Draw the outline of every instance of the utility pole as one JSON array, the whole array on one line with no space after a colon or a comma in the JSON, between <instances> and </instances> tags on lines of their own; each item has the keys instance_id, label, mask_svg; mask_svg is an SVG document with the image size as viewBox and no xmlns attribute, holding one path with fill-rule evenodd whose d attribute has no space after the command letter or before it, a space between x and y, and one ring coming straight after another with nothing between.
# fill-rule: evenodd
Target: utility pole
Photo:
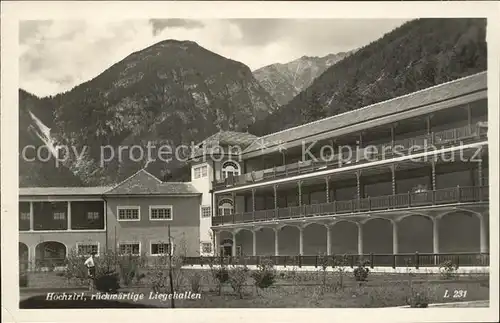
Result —
<instances>
[{"instance_id":1,"label":"utility pole","mask_svg":"<svg viewBox=\"0 0 500 323\"><path fill-rule=\"evenodd\" d=\"M173 281L172 262L172 253L173 247L171 243L172 242L171 237L170 225L168 225L168 243L169 249L168 249L169 269L169 279L170 283L171 301L171 308L175 308L174 293Z\"/></svg>"}]
</instances>

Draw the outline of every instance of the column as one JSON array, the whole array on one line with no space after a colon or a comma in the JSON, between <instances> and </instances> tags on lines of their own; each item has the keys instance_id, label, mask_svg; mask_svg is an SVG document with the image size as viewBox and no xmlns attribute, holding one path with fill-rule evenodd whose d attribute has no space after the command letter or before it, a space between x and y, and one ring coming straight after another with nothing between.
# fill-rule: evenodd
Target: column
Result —
<instances>
[{"instance_id":1,"label":"column","mask_svg":"<svg viewBox=\"0 0 500 323\"><path fill-rule=\"evenodd\" d=\"M363 227L361 223L357 223L358 229L358 255L363 255Z\"/></svg>"},{"instance_id":2,"label":"column","mask_svg":"<svg viewBox=\"0 0 500 323\"><path fill-rule=\"evenodd\" d=\"M275 228L274 230L275 234L275 256L279 256L279 244L278 237L279 229Z\"/></svg>"},{"instance_id":3,"label":"column","mask_svg":"<svg viewBox=\"0 0 500 323\"><path fill-rule=\"evenodd\" d=\"M67 226L68 226L67 230L71 230L71 201L68 201L67 204Z\"/></svg>"},{"instance_id":4,"label":"column","mask_svg":"<svg viewBox=\"0 0 500 323\"><path fill-rule=\"evenodd\" d=\"M298 205L299 207L302 206L302 181L299 180L297 184L298 184Z\"/></svg>"},{"instance_id":5,"label":"column","mask_svg":"<svg viewBox=\"0 0 500 323\"><path fill-rule=\"evenodd\" d=\"M326 203L329 203L330 201L330 194L329 196L330 188L329 186L330 178L328 175L325 179L326 189Z\"/></svg>"},{"instance_id":6,"label":"column","mask_svg":"<svg viewBox=\"0 0 500 323\"><path fill-rule=\"evenodd\" d=\"M392 184L392 194L395 195L396 195L397 190L396 183L395 172L396 166L394 163L392 166L391 164L391 168Z\"/></svg>"},{"instance_id":7,"label":"column","mask_svg":"<svg viewBox=\"0 0 500 323\"><path fill-rule=\"evenodd\" d=\"M331 227L328 225L324 225L326 226L327 242L327 255L331 255Z\"/></svg>"},{"instance_id":8,"label":"column","mask_svg":"<svg viewBox=\"0 0 500 323\"><path fill-rule=\"evenodd\" d=\"M486 222L484 218L485 216L484 212L482 215L481 213L479 217L480 221L480 252L483 253L487 253L488 251L487 231L488 229L486 225Z\"/></svg>"},{"instance_id":9,"label":"column","mask_svg":"<svg viewBox=\"0 0 500 323\"><path fill-rule=\"evenodd\" d=\"M236 234L237 234L236 232L232 232L232 238L233 242L232 247L232 256L235 257L237 256L237 247Z\"/></svg>"},{"instance_id":10,"label":"column","mask_svg":"<svg viewBox=\"0 0 500 323\"><path fill-rule=\"evenodd\" d=\"M439 254L439 219L440 218L436 217L434 218L433 219L433 253L435 254Z\"/></svg>"},{"instance_id":11,"label":"column","mask_svg":"<svg viewBox=\"0 0 500 323\"><path fill-rule=\"evenodd\" d=\"M304 229L303 227L299 227L299 255L303 255L303 233Z\"/></svg>"},{"instance_id":12,"label":"column","mask_svg":"<svg viewBox=\"0 0 500 323\"><path fill-rule=\"evenodd\" d=\"M397 223L396 221L392 221L393 227L393 254L397 254L399 253L398 248L398 228Z\"/></svg>"},{"instance_id":13,"label":"column","mask_svg":"<svg viewBox=\"0 0 500 323\"><path fill-rule=\"evenodd\" d=\"M258 233L254 230L252 231L253 241L253 246L252 255L255 256L256 256L256 233Z\"/></svg>"},{"instance_id":14,"label":"column","mask_svg":"<svg viewBox=\"0 0 500 323\"><path fill-rule=\"evenodd\" d=\"M34 210L33 203L34 202L30 201L30 231L33 231L34 229Z\"/></svg>"}]
</instances>

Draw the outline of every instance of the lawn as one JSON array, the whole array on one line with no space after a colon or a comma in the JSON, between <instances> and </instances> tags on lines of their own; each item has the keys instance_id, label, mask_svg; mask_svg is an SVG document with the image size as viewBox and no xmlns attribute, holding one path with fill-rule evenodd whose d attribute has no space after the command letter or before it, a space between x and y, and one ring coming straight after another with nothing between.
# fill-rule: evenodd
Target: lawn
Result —
<instances>
[{"instance_id":1,"label":"lawn","mask_svg":"<svg viewBox=\"0 0 500 323\"><path fill-rule=\"evenodd\" d=\"M229 284L224 284L220 296L208 270L185 269L181 279L176 280L176 292L192 291L191 283L193 275L197 274L201 275L201 299L187 300L175 299L175 307L204 308L290 308L297 307L301 308L317 307L321 308L372 307L401 306L406 305L409 297L418 293L426 298L428 303L438 303L462 301L489 300L489 275L481 274L471 274L444 279L440 275L430 274L370 274L366 282L356 282L351 273L340 274L330 272L325 275L325 285L323 285L323 275L322 271L310 272L296 272L278 273L275 285L263 290L257 290L253 284L253 279L249 278L244 286L242 300ZM170 307L170 300L148 299L155 273L146 271L142 279L134 281L127 287L121 287L120 293L134 292L145 294L144 300L134 301L112 301L90 300L86 302L46 301L42 294L57 287L63 287L76 289L81 286L53 273L31 273L29 277L28 290L21 288L21 296L25 296L20 304L23 308L116 307ZM453 298L454 291L468 291L461 297ZM32 296L35 290L40 290L38 296ZM162 289L161 293L169 293L168 289ZM338 286L341 276L343 287Z\"/></svg>"}]
</instances>

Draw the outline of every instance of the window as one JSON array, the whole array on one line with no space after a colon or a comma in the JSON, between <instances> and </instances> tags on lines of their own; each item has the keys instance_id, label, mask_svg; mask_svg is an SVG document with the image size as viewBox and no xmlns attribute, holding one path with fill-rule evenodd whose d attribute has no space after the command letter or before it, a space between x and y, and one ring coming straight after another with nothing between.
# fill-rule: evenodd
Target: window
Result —
<instances>
[{"instance_id":1,"label":"window","mask_svg":"<svg viewBox=\"0 0 500 323\"><path fill-rule=\"evenodd\" d=\"M193 172L194 170L194 179L196 179L203 178L208 176L208 167L207 165L204 165L200 166L194 167Z\"/></svg>"},{"instance_id":2,"label":"window","mask_svg":"<svg viewBox=\"0 0 500 323\"><path fill-rule=\"evenodd\" d=\"M139 207L118 207L118 220L121 221L139 221L140 219L140 211Z\"/></svg>"},{"instance_id":3,"label":"window","mask_svg":"<svg viewBox=\"0 0 500 323\"><path fill-rule=\"evenodd\" d=\"M20 219L23 220L29 221L30 219L30 212L21 212L20 215Z\"/></svg>"},{"instance_id":4,"label":"window","mask_svg":"<svg viewBox=\"0 0 500 323\"><path fill-rule=\"evenodd\" d=\"M211 206L202 206L201 209L201 217L203 218L207 218L211 217Z\"/></svg>"},{"instance_id":5,"label":"window","mask_svg":"<svg viewBox=\"0 0 500 323\"><path fill-rule=\"evenodd\" d=\"M99 253L99 244L97 243L77 243L77 254L80 255L88 256L92 253L96 253L97 256Z\"/></svg>"},{"instance_id":6,"label":"window","mask_svg":"<svg viewBox=\"0 0 500 323\"><path fill-rule=\"evenodd\" d=\"M170 245L169 243L161 242L157 242L155 243L151 243L151 255L155 256L162 255L168 255L171 251Z\"/></svg>"},{"instance_id":7,"label":"window","mask_svg":"<svg viewBox=\"0 0 500 323\"><path fill-rule=\"evenodd\" d=\"M65 213L63 212L54 212L53 215L53 219L56 220L65 220Z\"/></svg>"},{"instance_id":8,"label":"window","mask_svg":"<svg viewBox=\"0 0 500 323\"><path fill-rule=\"evenodd\" d=\"M219 202L219 208L218 206L219 214L220 216L229 215L233 213L233 201L228 199L224 199Z\"/></svg>"},{"instance_id":9,"label":"window","mask_svg":"<svg viewBox=\"0 0 500 323\"><path fill-rule=\"evenodd\" d=\"M138 242L120 242L118 245L118 249L120 254L123 255L140 255L140 243Z\"/></svg>"},{"instance_id":10,"label":"window","mask_svg":"<svg viewBox=\"0 0 500 323\"><path fill-rule=\"evenodd\" d=\"M230 176L239 176L241 172L240 171L240 167L236 162L232 161L227 161L223 164L222 169L222 176L224 180Z\"/></svg>"},{"instance_id":11,"label":"window","mask_svg":"<svg viewBox=\"0 0 500 323\"><path fill-rule=\"evenodd\" d=\"M172 212L172 206L150 206L150 214L149 216L150 220L172 220L173 217Z\"/></svg>"},{"instance_id":12,"label":"window","mask_svg":"<svg viewBox=\"0 0 500 323\"><path fill-rule=\"evenodd\" d=\"M211 253L212 251L212 243L208 242L203 242L201 243L202 247L202 253Z\"/></svg>"},{"instance_id":13,"label":"window","mask_svg":"<svg viewBox=\"0 0 500 323\"><path fill-rule=\"evenodd\" d=\"M100 216L99 212L87 212L87 220L90 221L98 220Z\"/></svg>"}]
</instances>

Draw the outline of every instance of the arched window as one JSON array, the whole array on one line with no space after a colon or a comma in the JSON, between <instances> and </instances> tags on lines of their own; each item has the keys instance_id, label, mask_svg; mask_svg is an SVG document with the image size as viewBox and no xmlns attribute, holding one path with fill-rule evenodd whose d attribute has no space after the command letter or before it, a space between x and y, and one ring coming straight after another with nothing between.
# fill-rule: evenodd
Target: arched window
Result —
<instances>
[{"instance_id":1,"label":"arched window","mask_svg":"<svg viewBox=\"0 0 500 323\"><path fill-rule=\"evenodd\" d=\"M219 213L218 213L220 216L229 215L233 213L234 207L233 201L229 199L222 199L219 203L218 209Z\"/></svg>"},{"instance_id":2,"label":"arched window","mask_svg":"<svg viewBox=\"0 0 500 323\"><path fill-rule=\"evenodd\" d=\"M225 179L229 177L229 175L235 176L239 176L241 173L240 167L239 164L234 161L227 161L223 163L222 168L222 175L223 179Z\"/></svg>"}]
</instances>

